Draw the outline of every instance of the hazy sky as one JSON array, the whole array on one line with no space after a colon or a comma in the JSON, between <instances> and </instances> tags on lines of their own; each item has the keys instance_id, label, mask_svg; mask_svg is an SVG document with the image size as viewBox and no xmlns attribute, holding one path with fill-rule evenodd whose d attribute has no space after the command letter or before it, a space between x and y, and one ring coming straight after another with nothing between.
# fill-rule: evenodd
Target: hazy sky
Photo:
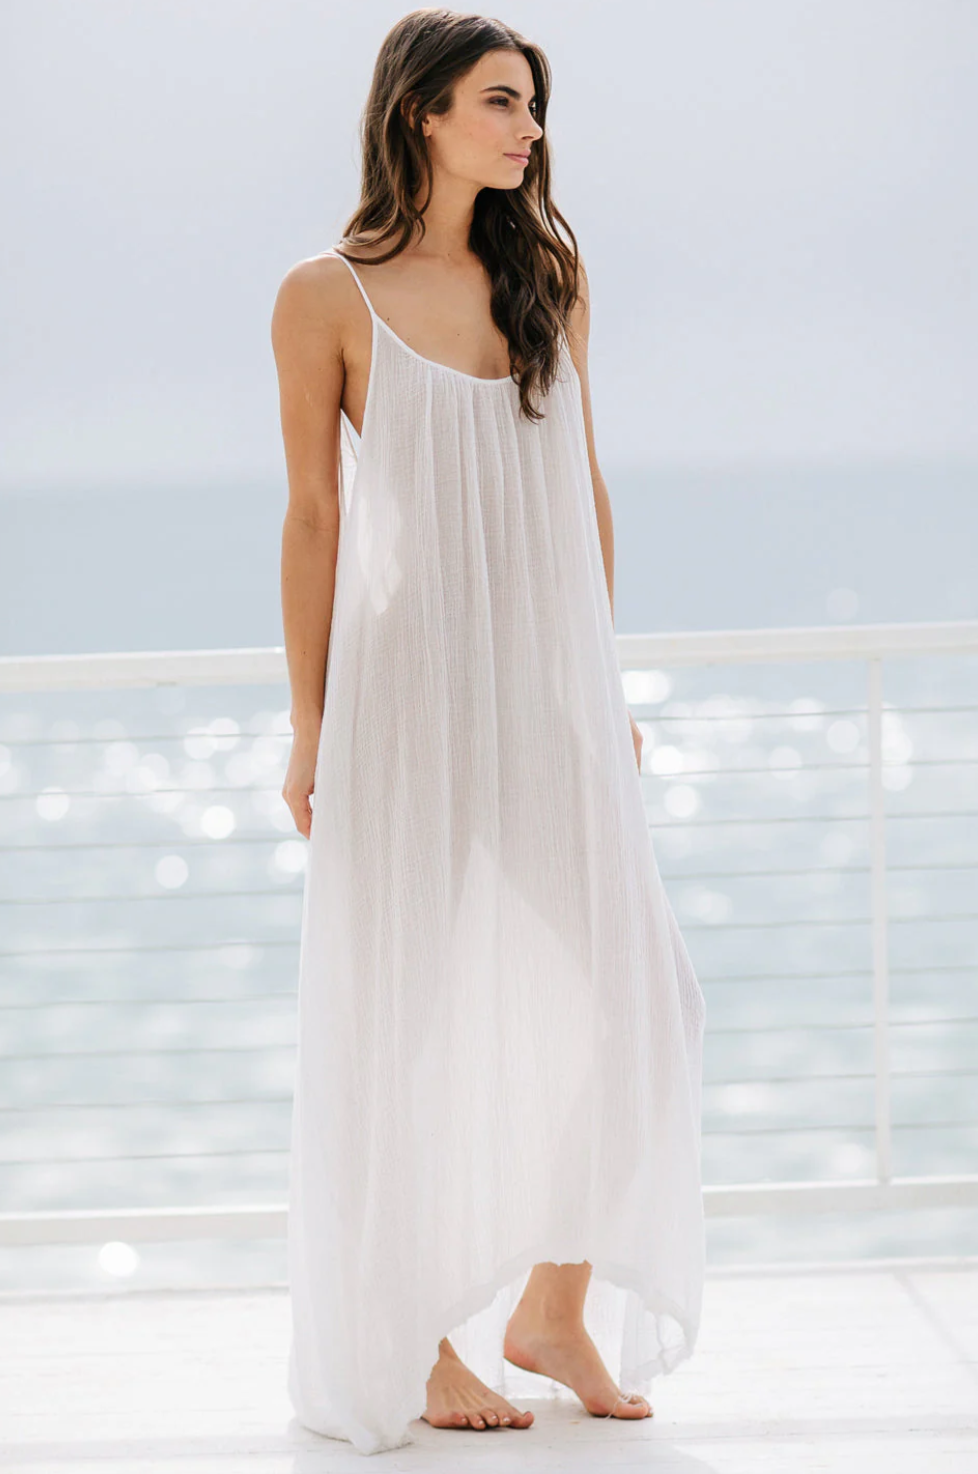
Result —
<instances>
[{"instance_id":1,"label":"hazy sky","mask_svg":"<svg viewBox=\"0 0 978 1474\"><path fill-rule=\"evenodd\" d=\"M978 133L978 5L971 0L693 0L591 4L544 0L490 8L547 49L556 84L549 121L558 204L577 231L593 290L592 379L598 450L603 466L916 460L970 462L978 457L978 296L973 285L978 234L974 163ZM4 116L2 170L2 490L144 489L285 479L268 321L278 282L291 263L332 245L356 200L357 121L379 41L404 4L335 5L294 0L4 0L0 100Z\"/></svg>"}]
</instances>

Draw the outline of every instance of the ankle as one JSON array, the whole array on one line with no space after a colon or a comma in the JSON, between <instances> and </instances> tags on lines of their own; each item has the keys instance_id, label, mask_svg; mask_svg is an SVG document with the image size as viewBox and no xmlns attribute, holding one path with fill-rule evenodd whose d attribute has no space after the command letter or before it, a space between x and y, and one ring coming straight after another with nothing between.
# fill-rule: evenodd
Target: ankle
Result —
<instances>
[{"instance_id":1,"label":"ankle","mask_svg":"<svg viewBox=\"0 0 978 1474\"><path fill-rule=\"evenodd\" d=\"M583 1329L584 1325L582 1307L561 1298L552 1299L542 1296L529 1301L521 1302L517 1305L514 1316L551 1329L569 1332Z\"/></svg>"}]
</instances>

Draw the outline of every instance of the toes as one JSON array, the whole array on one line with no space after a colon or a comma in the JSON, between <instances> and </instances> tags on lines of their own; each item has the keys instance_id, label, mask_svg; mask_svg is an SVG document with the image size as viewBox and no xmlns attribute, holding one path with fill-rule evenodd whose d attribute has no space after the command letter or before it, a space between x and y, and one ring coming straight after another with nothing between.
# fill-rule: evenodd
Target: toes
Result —
<instances>
[{"instance_id":1,"label":"toes","mask_svg":"<svg viewBox=\"0 0 978 1474\"><path fill-rule=\"evenodd\" d=\"M501 1397L483 1407L482 1412L493 1426L517 1427L528 1426L527 1420L532 1421L532 1413L521 1411Z\"/></svg>"},{"instance_id":2,"label":"toes","mask_svg":"<svg viewBox=\"0 0 978 1474\"><path fill-rule=\"evenodd\" d=\"M512 1406L500 1414L500 1426L525 1427L533 1420L533 1414L529 1412L523 1412Z\"/></svg>"},{"instance_id":3,"label":"toes","mask_svg":"<svg viewBox=\"0 0 978 1474\"><path fill-rule=\"evenodd\" d=\"M434 1427L469 1427L475 1430L482 1431L488 1427L495 1428L505 1426L514 1427L528 1427L533 1420L532 1412L522 1412L507 1404L502 1404L498 1409L489 1405L467 1411L458 1408L445 1412L440 1416L426 1411L422 1416Z\"/></svg>"}]
</instances>

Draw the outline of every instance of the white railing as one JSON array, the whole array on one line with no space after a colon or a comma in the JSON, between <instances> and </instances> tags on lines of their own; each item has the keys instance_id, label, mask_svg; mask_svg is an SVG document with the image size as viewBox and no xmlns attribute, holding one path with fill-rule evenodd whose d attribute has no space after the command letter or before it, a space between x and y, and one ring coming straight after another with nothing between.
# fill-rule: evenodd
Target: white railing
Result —
<instances>
[{"instance_id":1,"label":"white railing","mask_svg":"<svg viewBox=\"0 0 978 1474\"><path fill-rule=\"evenodd\" d=\"M978 654L978 622L731 631L653 635L619 635L617 643L623 673L712 666L774 665L830 661L861 662L865 667L866 760L872 996L875 1173L869 1179L741 1183L704 1186L706 1210L712 1215L811 1212L978 1205L978 1173L906 1177L893 1175L893 1148L889 940L883 661L908 657L971 656ZM251 649L0 658L0 693L32 693L176 686L285 686L287 676L283 649ZM285 1206L260 1205L0 1213L0 1243L7 1245L93 1243L111 1237L137 1241L200 1238L255 1238L280 1236L285 1231Z\"/></svg>"}]
</instances>

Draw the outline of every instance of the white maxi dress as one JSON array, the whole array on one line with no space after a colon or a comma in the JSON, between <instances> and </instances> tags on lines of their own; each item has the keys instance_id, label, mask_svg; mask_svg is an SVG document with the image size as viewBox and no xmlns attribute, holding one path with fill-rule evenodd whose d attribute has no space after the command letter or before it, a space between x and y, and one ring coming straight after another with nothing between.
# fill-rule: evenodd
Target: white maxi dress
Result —
<instances>
[{"instance_id":1,"label":"white maxi dress","mask_svg":"<svg viewBox=\"0 0 978 1474\"><path fill-rule=\"evenodd\" d=\"M584 1319L621 1391L643 1392L693 1352L700 1318L705 1246L700 1170L700 1108L704 999L654 860L621 679L588 462L580 383L566 344L539 423L521 418L516 381L475 377L419 356L376 314L358 272L347 262L372 318L372 357L361 437L343 414L339 547L302 915L287 1244L292 1323L287 1390L299 1424L370 1454L411 1442L442 1336L487 1384L511 1397L513 1369L501 1357L502 1329L536 1261L592 1263Z\"/></svg>"}]
</instances>

